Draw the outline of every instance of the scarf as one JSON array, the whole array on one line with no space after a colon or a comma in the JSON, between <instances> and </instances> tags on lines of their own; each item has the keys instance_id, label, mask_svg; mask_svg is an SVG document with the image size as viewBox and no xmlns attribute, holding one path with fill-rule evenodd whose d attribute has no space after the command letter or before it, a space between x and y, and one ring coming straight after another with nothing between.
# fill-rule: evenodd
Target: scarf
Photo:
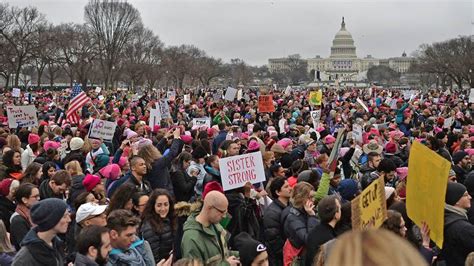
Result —
<instances>
[{"instance_id":1,"label":"scarf","mask_svg":"<svg viewBox=\"0 0 474 266\"><path fill-rule=\"evenodd\" d=\"M453 206L452 205L446 204L445 207L445 209L460 215L464 217L467 221L468 218L467 215L467 210Z\"/></svg>"},{"instance_id":2,"label":"scarf","mask_svg":"<svg viewBox=\"0 0 474 266\"><path fill-rule=\"evenodd\" d=\"M21 216L29 223L30 227L32 227L37 226L32 222L30 214L30 209L24 205L22 204L18 204L15 211Z\"/></svg>"}]
</instances>

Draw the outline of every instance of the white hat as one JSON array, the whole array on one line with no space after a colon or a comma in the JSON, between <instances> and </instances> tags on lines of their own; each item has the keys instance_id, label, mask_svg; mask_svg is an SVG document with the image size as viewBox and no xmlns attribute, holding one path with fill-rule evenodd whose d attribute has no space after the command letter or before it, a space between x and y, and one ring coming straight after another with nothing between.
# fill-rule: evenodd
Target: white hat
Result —
<instances>
[{"instance_id":1,"label":"white hat","mask_svg":"<svg viewBox=\"0 0 474 266\"><path fill-rule=\"evenodd\" d=\"M78 137L73 137L70 142L69 144L70 148L72 151L81 149L82 148L84 144L84 140Z\"/></svg>"},{"instance_id":2,"label":"white hat","mask_svg":"<svg viewBox=\"0 0 474 266\"><path fill-rule=\"evenodd\" d=\"M79 223L85 220L90 216L94 216L99 215L105 212L107 205L100 205L90 202L88 203L82 204L78 209L76 213L76 223Z\"/></svg>"}]
</instances>

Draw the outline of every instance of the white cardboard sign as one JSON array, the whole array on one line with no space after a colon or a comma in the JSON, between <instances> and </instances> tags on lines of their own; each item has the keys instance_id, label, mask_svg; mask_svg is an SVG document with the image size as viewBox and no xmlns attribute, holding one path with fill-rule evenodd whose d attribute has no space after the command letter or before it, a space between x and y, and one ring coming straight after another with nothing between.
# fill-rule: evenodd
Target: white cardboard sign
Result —
<instances>
[{"instance_id":1,"label":"white cardboard sign","mask_svg":"<svg viewBox=\"0 0 474 266\"><path fill-rule=\"evenodd\" d=\"M191 102L190 96L189 94L185 94L184 97L184 105L189 105Z\"/></svg>"},{"instance_id":2,"label":"white cardboard sign","mask_svg":"<svg viewBox=\"0 0 474 266\"><path fill-rule=\"evenodd\" d=\"M172 117L171 116L169 106L167 101L161 99L160 101L159 99L158 109L160 113L160 117L163 119L167 119Z\"/></svg>"},{"instance_id":3,"label":"white cardboard sign","mask_svg":"<svg viewBox=\"0 0 474 266\"><path fill-rule=\"evenodd\" d=\"M225 100L233 102L235 98L237 93L237 89L230 87L228 87L226 91L225 98Z\"/></svg>"},{"instance_id":4,"label":"white cardboard sign","mask_svg":"<svg viewBox=\"0 0 474 266\"><path fill-rule=\"evenodd\" d=\"M34 105L29 105L25 106L7 106L7 112L8 122L9 128L26 127L33 127L38 126L37 111Z\"/></svg>"},{"instance_id":5,"label":"white cardboard sign","mask_svg":"<svg viewBox=\"0 0 474 266\"><path fill-rule=\"evenodd\" d=\"M363 142L363 132L362 127L358 124L353 124L352 133L353 136L355 141L358 143L362 144Z\"/></svg>"},{"instance_id":6,"label":"white cardboard sign","mask_svg":"<svg viewBox=\"0 0 474 266\"><path fill-rule=\"evenodd\" d=\"M224 191L242 187L248 182L253 184L265 181L265 176L263 162L261 152L257 152L241 155L233 156L219 159L219 164L221 175L222 182Z\"/></svg>"},{"instance_id":7,"label":"white cardboard sign","mask_svg":"<svg viewBox=\"0 0 474 266\"><path fill-rule=\"evenodd\" d=\"M207 126L209 129L211 126L211 121L209 117L204 117L202 118L193 118L192 123L194 128L196 126L200 127L203 126Z\"/></svg>"},{"instance_id":8,"label":"white cardboard sign","mask_svg":"<svg viewBox=\"0 0 474 266\"><path fill-rule=\"evenodd\" d=\"M117 124L114 122L97 119L94 119L90 126L89 135L89 137L93 138L97 138L105 140L112 140L114 136L115 130Z\"/></svg>"},{"instance_id":9,"label":"white cardboard sign","mask_svg":"<svg viewBox=\"0 0 474 266\"><path fill-rule=\"evenodd\" d=\"M310 112L313 123L313 126L316 131L319 126L319 124L321 116L321 110L315 110Z\"/></svg>"},{"instance_id":10,"label":"white cardboard sign","mask_svg":"<svg viewBox=\"0 0 474 266\"><path fill-rule=\"evenodd\" d=\"M471 88L470 90L469 99L469 103L474 103L474 88Z\"/></svg>"},{"instance_id":11,"label":"white cardboard sign","mask_svg":"<svg viewBox=\"0 0 474 266\"><path fill-rule=\"evenodd\" d=\"M151 109L150 111L149 126L152 130L153 129L155 125L160 125L161 117L160 113L158 109Z\"/></svg>"},{"instance_id":12,"label":"white cardboard sign","mask_svg":"<svg viewBox=\"0 0 474 266\"><path fill-rule=\"evenodd\" d=\"M21 90L18 88L13 88L12 93L12 97L18 97L16 98L20 97L21 93Z\"/></svg>"},{"instance_id":13,"label":"white cardboard sign","mask_svg":"<svg viewBox=\"0 0 474 266\"><path fill-rule=\"evenodd\" d=\"M167 91L167 98L171 101L175 101L176 97L176 92L174 91Z\"/></svg>"}]
</instances>

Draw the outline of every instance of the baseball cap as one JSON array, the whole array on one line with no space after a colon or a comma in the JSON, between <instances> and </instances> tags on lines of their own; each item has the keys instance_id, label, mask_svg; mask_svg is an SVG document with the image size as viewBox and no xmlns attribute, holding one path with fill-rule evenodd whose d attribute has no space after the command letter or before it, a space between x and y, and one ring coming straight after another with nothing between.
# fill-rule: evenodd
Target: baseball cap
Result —
<instances>
[{"instance_id":1,"label":"baseball cap","mask_svg":"<svg viewBox=\"0 0 474 266\"><path fill-rule=\"evenodd\" d=\"M76 213L76 223L79 223L85 220L91 216L95 216L104 213L107 207L107 205L99 205L95 203L90 202L88 203L82 204L78 209Z\"/></svg>"}]
</instances>

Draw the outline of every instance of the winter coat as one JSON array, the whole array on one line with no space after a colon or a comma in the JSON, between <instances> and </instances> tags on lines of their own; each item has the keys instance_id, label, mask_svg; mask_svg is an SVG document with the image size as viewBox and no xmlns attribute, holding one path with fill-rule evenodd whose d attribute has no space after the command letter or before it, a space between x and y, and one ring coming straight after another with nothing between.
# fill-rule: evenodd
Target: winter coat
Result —
<instances>
[{"instance_id":1,"label":"winter coat","mask_svg":"<svg viewBox=\"0 0 474 266\"><path fill-rule=\"evenodd\" d=\"M88 257L85 255L79 254L81 253L76 253L76 255L74 263L75 266L99 266L96 262L92 260Z\"/></svg>"},{"instance_id":2,"label":"winter coat","mask_svg":"<svg viewBox=\"0 0 474 266\"><path fill-rule=\"evenodd\" d=\"M27 168L27 166L31 164L36 158L37 157L32 150L28 144L26 148L21 155L21 165L24 172L26 168Z\"/></svg>"},{"instance_id":3,"label":"winter coat","mask_svg":"<svg viewBox=\"0 0 474 266\"><path fill-rule=\"evenodd\" d=\"M156 232L151 225L150 221L144 221L140 229L141 236L149 243L155 260L158 262L163 259L167 259L169 257L170 253L173 249L174 239L174 233L171 226L169 219L164 219L162 227L161 232Z\"/></svg>"},{"instance_id":4,"label":"winter coat","mask_svg":"<svg viewBox=\"0 0 474 266\"><path fill-rule=\"evenodd\" d=\"M49 246L48 244L38 237L36 228L32 228L28 233L23 240L21 248L14 258L12 266L26 266L24 265L33 266L42 266L46 265L51 266L64 266L62 249L63 243L58 237L53 238L52 242L54 246Z\"/></svg>"},{"instance_id":5,"label":"winter coat","mask_svg":"<svg viewBox=\"0 0 474 266\"><path fill-rule=\"evenodd\" d=\"M283 259L283 246L286 240L286 238L283 233L283 226L281 223L281 215L286 206L276 198L266 209L263 217L264 233L266 244L268 251L270 265L282 265Z\"/></svg>"},{"instance_id":6,"label":"winter coat","mask_svg":"<svg viewBox=\"0 0 474 266\"><path fill-rule=\"evenodd\" d=\"M456 174L458 184L459 183L463 184L467 175L469 174L470 170L465 169L461 167L458 165L454 165L453 164L452 169Z\"/></svg>"},{"instance_id":7,"label":"winter coat","mask_svg":"<svg viewBox=\"0 0 474 266\"><path fill-rule=\"evenodd\" d=\"M177 218L177 229L175 235L175 239L173 255L174 259L178 260L182 258L181 245L183 235L183 231L184 225L188 217L193 213L199 213L202 206L202 202L198 200L192 203L186 202L180 201L182 202L177 202L174 206L175 215Z\"/></svg>"},{"instance_id":8,"label":"winter coat","mask_svg":"<svg viewBox=\"0 0 474 266\"><path fill-rule=\"evenodd\" d=\"M133 243L125 252L119 249L112 249L109 255L109 259L106 266L156 266L153 256L149 243L147 241L139 239Z\"/></svg>"},{"instance_id":9,"label":"winter coat","mask_svg":"<svg viewBox=\"0 0 474 266\"><path fill-rule=\"evenodd\" d=\"M126 174L127 181L124 183L135 187L137 191L142 192L148 195L152 192L150 184L147 180L142 180L141 185L140 183L137 179L132 173L131 171Z\"/></svg>"},{"instance_id":10,"label":"winter coat","mask_svg":"<svg viewBox=\"0 0 474 266\"><path fill-rule=\"evenodd\" d=\"M311 230L319 223L316 216L310 216L303 210L294 207L290 207L288 216L287 216L284 224L284 228L285 234L290 242L295 248L299 248L307 245L307 238Z\"/></svg>"},{"instance_id":11,"label":"winter coat","mask_svg":"<svg viewBox=\"0 0 474 266\"><path fill-rule=\"evenodd\" d=\"M455 266L463 266L466 258L469 253L474 251L474 226L468 220L464 210L461 210L450 205L446 205L444 219L445 219L444 228L444 236L443 247L441 253L441 257L446 261L446 265Z\"/></svg>"},{"instance_id":12,"label":"winter coat","mask_svg":"<svg viewBox=\"0 0 474 266\"><path fill-rule=\"evenodd\" d=\"M73 206L73 203L78 195L86 191L85 186L84 188L83 181L85 176L83 175L76 175L72 177L72 179L70 191L70 196L68 200L69 205Z\"/></svg>"},{"instance_id":13,"label":"winter coat","mask_svg":"<svg viewBox=\"0 0 474 266\"><path fill-rule=\"evenodd\" d=\"M8 266L12 264L15 254L16 253L7 253L3 252L1 253L0 254L0 265L4 266Z\"/></svg>"},{"instance_id":14,"label":"winter coat","mask_svg":"<svg viewBox=\"0 0 474 266\"><path fill-rule=\"evenodd\" d=\"M40 196L41 199L53 198L64 199L64 195L55 195L53 191L49 185L49 180L46 180L42 182L39 188Z\"/></svg>"},{"instance_id":15,"label":"winter coat","mask_svg":"<svg viewBox=\"0 0 474 266\"><path fill-rule=\"evenodd\" d=\"M257 211L258 207L254 199L244 197L241 193L232 192L230 193L225 193L229 203L228 207L229 213L232 218L229 223L226 229L230 234L229 243L228 241L230 247L233 247L233 241L235 236L242 232L247 232L253 239L258 240L262 240L260 226L261 216L260 218Z\"/></svg>"},{"instance_id":16,"label":"winter coat","mask_svg":"<svg viewBox=\"0 0 474 266\"><path fill-rule=\"evenodd\" d=\"M332 239L336 238L336 234L334 230L330 225L325 223L321 223L311 230L308 236L307 241L311 245L307 245L306 253L305 266L311 266L318 251L320 246Z\"/></svg>"},{"instance_id":17,"label":"winter coat","mask_svg":"<svg viewBox=\"0 0 474 266\"><path fill-rule=\"evenodd\" d=\"M69 162L75 160L76 160L80 163L83 173L85 173L87 169L86 164L86 159L82 151L80 150L76 150L74 151L70 151L65 157L62 161L62 164L65 165Z\"/></svg>"},{"instance_id":18,"label":"winter coat","mask_svg":"<svg viewBox=\"0 0 474 266\"><path fill-rule=\"evenodd\" d=\"M0 197L0 218L3 222L8 232L10 232L10 218L15 211L16 207L16 204L5 197L1 196Z\"/></svg>"},{"instance_id":19,"label":"winter coat","mask_svg":"<svg viewBox=\"0 0 474 266\"><path fill-rule=\"evenodd\" d=\"M174 197L173 186L170 177L169 168L170 170L172 162L180 153L184 145L183 141L179 139L174 139L172 143L168 153L160 158L156 160L152 163L152 168L147 170L147 174L144 176L144 180L149 181L152 189L160 188L165 189Z\"/></svg>"},{"instance_id":20,"label":"winter coat","mask_svg":"<svg viewBox=\"0 0 474 266\"><path fill-rule=\"evenodd\" d=\"M183 201L189 201L194 194L194 188L198 178L188 175L184 170L180 169L176 169L175 171L171 172L171 180L173 185L174 193L176 197L176 202Z\"/></svg>"},{"instance_id":21,"label":"winter coat","mask_svg":"<svg viewBox=\"0 0 474 266\"><path fill-rule=\"evenodd\" d=\"M15 212L10 219L10 239L11 243L15 246L16 250L20 250L20 245L22 241L30 230L32 228L31 227L28 221L22 216Z\"/></svg>"},{"instance_id":22,"label":"winter coat","mask_svg":"<svg viewBox=\"0 0 474 266\"><path fill-rule=\"evenodd\" d=\"M227 131L223 130L218 133L218 134L214 139L212 143L212 152L213 154L217 154L217 152L220 146L226 139L227 135Z\"/></svg>"},{"instance_id":23,"label":"winter coat","mask_svg":"<svg viewBox=\"0 0 474 266\"><path fill-rule=\"evenodd\" d=\"M196 220L197 213L194 213L189 217L184 225L184 232L181 244L182 258L197 258L205 265L230 265L226 260L226 258L232 255L239 255L234 252L229 251L227 247L227 241L228 237L227 232L220 224L213 224L208 227L205 227Z\"/></svg>"}]
</instances>

